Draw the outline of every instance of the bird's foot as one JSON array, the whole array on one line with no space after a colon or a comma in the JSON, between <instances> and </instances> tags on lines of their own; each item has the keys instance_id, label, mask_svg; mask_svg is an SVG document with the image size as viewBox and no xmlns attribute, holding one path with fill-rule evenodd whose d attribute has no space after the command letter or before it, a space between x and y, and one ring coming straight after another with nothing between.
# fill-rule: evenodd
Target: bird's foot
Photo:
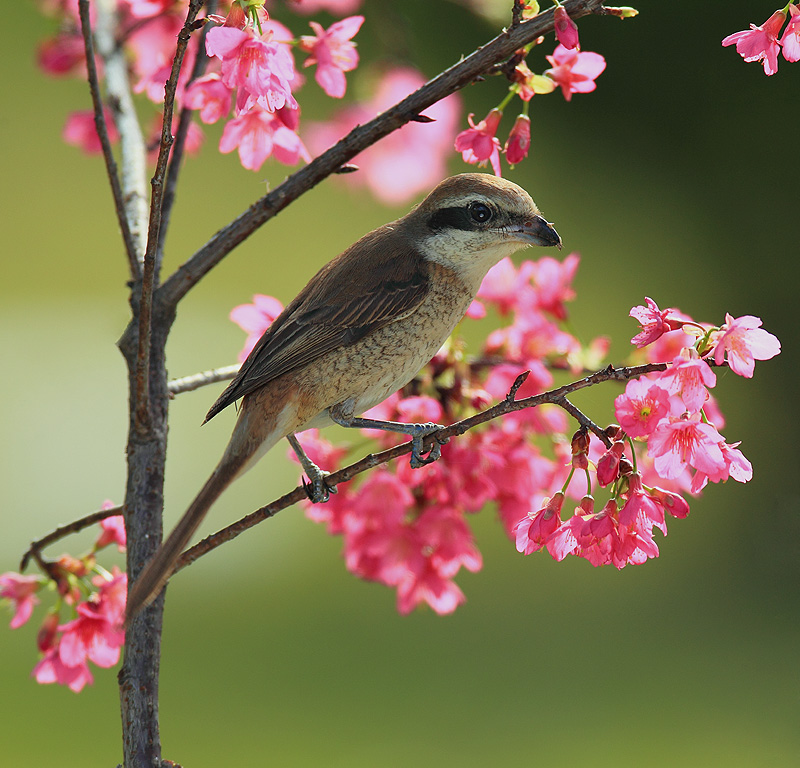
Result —
<instances>
[{"instance_id":1,"label":"bird's foot","mask_svg":"<svg viewBox=\"0 0 800 768\"><path fill-rule=\"evenodd\" d=\"M309 499L312 503L324 503L328 501L331 494L336 494L338 491L336 485L329 485L325 478L331 474L318 468L317 472L309 472L309 482L302 481L304 490Z\"/></svg>"},{"instance_id":2,"label":"bird's foot","mask_svg":"<svg viewBox=\"0 0 800 768\"><path fill-rule=\"evenodd\" d=\"M450 441L448 437L439 437L436 432L444 428L444 426L431 422L421 424L417 424L407 425L414 430L409 433L412 438L412 451L410 461L410 466L415 469L420 468L436 461L441 457L441 447ZM434 440L426 456L424 454L424 438L430 435L434 435Z\"/></svg>"}]
</instances>

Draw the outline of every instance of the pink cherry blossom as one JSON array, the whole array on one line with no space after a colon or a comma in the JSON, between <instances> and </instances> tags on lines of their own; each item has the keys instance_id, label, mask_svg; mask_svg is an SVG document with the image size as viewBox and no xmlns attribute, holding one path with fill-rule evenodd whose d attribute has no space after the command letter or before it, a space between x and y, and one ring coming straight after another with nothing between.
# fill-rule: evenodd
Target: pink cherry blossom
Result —
<instances>
[{"instance_id":1,"label":"pink cherry blossom","mask_svg":"<svg viewBox=\"0 0 800 768\"><path fill-rule=\"evenodd\" d=\"M252 304L239 305L233 308L229 315L230 319L244 330L248 335L243 349L239 354L239 359L242 363L250 353L257 342L279 314L283 311L283 306L275 297L255 293Z\"/></svg>"},{"instance_id":2,"label":"pink cherry blossom","mask_svg":"<svg viewBox=\"0 0 800 768\"><path fill-rule=\"evenodd\" d=\"M200 119L207 124L211 124L227 116L231 109L232 97L232 90L223 83L218 73L210 73L192 82L186 90L183 104L190 109L199 110Z\"/></svg>"},{"instance_id":3,"label":"pink cherry blossom","mask_svg":"<svg viewBox=\"0 0 800 768\"><path fill-rule=\"evenodd\" d=\"M14 615L9 625L13 629L21 627L30 619L33 609L39 602L36 592L43 586L43 581L37 576L27 576L12 572L7 572L0 575L0 597L12 601L14 608Z\"/></svg>"},{"instance_id":4,"label":"pink cherry blossom","mask_svg":"<svg viewBox=\"0 0 800 768\"><path fill-rule=\"evenodd\" d=\"M219 147L220 152L225 153L237 150L243 167L255 171L259 170L268 157L273 156L280 162L289 165L294 165L301 159L310 159L298 135L290 129L272 112L264 109L258 101L226 124L221 137Z\"/></svg>"},{"instance_id":5,"label":"pink cherry blossom","mask_svg":"<svg viewBox=\"0 0 800 768\"><path fill-rule=\"evenodd\" d=\"M721 447L725 440L712 425L701 422L698 413L687 418L661 422L648 440L648 453L654 460L654 467L659 476L668 479L677 478L688 466L714 477L724 470L725 465Z\"/></svg>"},{"instance_id":6,"label":"pink cherry blossom","mask_svg":"<svg viewBox=\"0 0 800 768\"><path fill-rule=\"evenodd\" d=\"M505 257L490 269L482 282L477 295L481 299L493 303L497 308L501 315L505 315L527 301L531 304L537 301L531 286L531 279L536 269L534 262L527 260L523 262L518 271L510 258Z\"/></svg>"},{"instance_id":7,"label":"pink cherry blossom","mask_svg":"<svg viewBox=\"0 0 800 768\"><path fill-rule=\"evenodd\" d=\"M736 50L746 62L763 61L764 71L768 76L777 73L778 63L778 55L780 48L778 37L781 28L786 18L786 11L782 9L775 12L762 26L750 25L750 30L734 33L723 39L722 46L736 45Z\"/></svg>"},{"instance_id":8,"label":"pink cherry blossom","mask_svg":"<svg viewBox=\"0 0 800 768\"><path fill-rule=\"evenodd\" d=\"M291 82L295 79L294 63L285 46L273 41L272 32L268 30L261 38L249 29L242 29L226 26L217 26L210 30L206 37L206 47L208 55L218 58L221 63L221 80L229 89L238 88L237 110L244 111L257 103L268 113L286 106L294 108L298 105L291 92Z\"/></svg>"},{"instance_id":9,"label":"pink cherry blossom","mask_svg":"<svg viewBox=\"0 0 800 768\"><path fill-rule=\"evenodd\" d=\"M628 381L624 394L618 396L615 400L615 413L617 421L624 431L632 437L643 437L652 433L660 421L669 415L670 408L668 391L650 378L643 377Z\"/></svg>"},{"instance_id":10,"label":"pink cherry blossom","mask_svg":"<svg viewBox=\"0 0 800 768\"><path fill-rule=\"evenodd\" d=\"M83 38L78 34L63 32L52 38L48 38L39 45L37 53L37 60L40 68L49 75L58 77L68 75L83 75L85 71L85 48Z\"/></svg>"},{"instance_id":11,"label":"pink cherry blossom","mask_svg":"<svg viewBox=\"0 0 800 768\"><path fill-rule=\"evenodd\" d=\"M669 514L677 518L685 518L689 512L689 506L684 497L676 493L662 489L658 487L652 487L649 492L652 498L656 499Z\"/></svg>"},{"instance_id":12,"label":"pink cherry blossom","mask_svg":"<svg viewBox=\"0 0 800 768\"><path fill-rule=\"evenodd\" d=\"M539 550L544 546L549 538L561 524L560 513L564 499L564 494L560 492L551 497L544 500L543 506L534 513L530 513L516 524L514 531L516 538L516 547L519 552L527 555Z\"/></svg>"},{"instance_id":13,"label":"pink cherry blossom","mask_svg":"<svg viewBox=\"0 0 800 768\"><path fill-rule=\"evenodd\" d=\"M463 161L472 164L476 164L490 162L496 176L500 176L501 172L499 160L500 143L496 135L503 112L498 109L492 109L486 117L476 125L473 120L474 114L467 116L470 128L458 134L455 140L455 150L462 153Z\"/></svg>"},{"instance_id":14,"label":"pink cherry blossom","mask_svg":"<svg viewBox=\"0 0 800 768\"><path fill-rule=\"evenodd\" d=\"M344 73L353 70L357 67L359 59L355 46L351 41L359 30L364 20L364 16L352 16L334 23L326 30L319 24L313 21L308 22L316 34L312 36L302 36L299 47L312 55L303 63L305 67L317 64L315 76L317 82L329 96L342 99L346 90L346 81Z\"/></svg>"},{"instance_id":15,"label":"pink cherry blossom","mask_svg":"<svg viewBox=\"0 0 800 768\"><path fill-rule=\"evenodd\" d=\"M445 615L453 612L460 604L464 603L466 598L461 590L455 583L441 575L428 560L421 572L408 572L397 586L397 610L403 615L410 613L414 608L423 603L428 604L438 615Z\"/></svg>"},{"instance_id":16,"label":"pink cherry blossom","mask_svg":"<svg viewBox=\"0 0 800 768\"><path fill-rule=\"evenodd\" d=\"M74 111L69 115L61 136L66 143L78 147L88 154L101 154L102 147L95 125L94 112L88 111ZM105 108L104 112L110 143L118 142L119 136L111 112Z\"/></svg>"},{"instance_id":17,"label":"pink cherry blossom","mask_svg":"<svg viewBox=\"0 0 800 768\"><path fill-rule=\"evenodd\" d=\"M562 261L549 257L543 257L534 263L533 274L533 281L536 291L536 301L539 308L543 311L547 312L559 320L566 320L567 314L564 303L575 298L575 292L571 286L580 261L580 256L576 253L571 253Z\"/></svg>"},{"instance_id":18,"label":"pink cherry blossom","mask_svg":"<svg viewBox=\"0 0 800 768\"><path fill-rule=\"evenodd\" d=\"M390 134L355 157L352 162L360 168L359 172L345 175L340 182L353 186L366 186L377 199L388 205L400 205L427 191L448 173L446 161L452 149L452 136L456 132L461 112L461 101L457 95L451 95L426 109L423 115L432 119L430 123L411 122ZM420 72L410 68L394 68L385 73L378 81L377 91L368 103L348 107L339 111L329 123L309 124L304 135L313 154L321 154L359 124L364 124L423 85L426 81Z\"/></svg>"},{"instance_id":19,"label":"pink cherry blossom","mask_svg":"<svg viewBox=\"0 0 800 768\"><path fill-rule=\"evenodd\" d=\"M519 115L516 119L505 145L504 150L508 163L512 166L520 162L527 157L530 145L530 136L531 130L530 120L527 115Z\"/></svg>"},{"instance_id":20,"label":"pink cherry blossom","mask_svg":"<svg viewBox=\"0 0 800 768\"><path fill-rule=\"evenodd\" d=\"M38 683L43 684L56 683L67 686L76 693L81 691L85 685L93 683L93 677L85 660L76 665L67 665L61 660L59 646L53 646L36 665L31 673Z\"/></svg>"},{"instance_id":21,"label":"pink cherry blossom","mask_svg":"<svg viewBox=\"0 0 800 768\"><path fill-rule=\"evenodd\" d=\"M577 26L574 21L570 18L565 8L561 5L557 5L554 12L555 33L559 43L567 49L579 49L579 38Z\"/></svg>"},{"instance_id":22,"label":"pink cherry blossom","mask_svg":"<svg viewBox=\"0 0 800 768\"><path fill-rule=\"evenodd\" d=\"M625 446L621 440L617 440L612 443L611 447L607 449L597 462L597 479L598 483L601 487L605 487L615 481L619 476L619 469Z\"/></svg>"},{"instance_id":23,"label":"pink cherry blossom","mask_svg":"<svg viewBox=\"0 0 800 768\"><path fill-rule=\"evenodd\" d=\"M632 308L629 314L641 324L641 331L631 339L631 343L640 348L651 344L663 334L681 327L683 323L675 317L676 310L669 308L662 311L652 299L645 297L646 307L640 305Z\"/></svg>"},{"instance_id":24,"label":"pink cherry blossom","mask_svg":"<svg viewBox=\"0 0 800 768\"><path fill-rule=\"evenodd\" d=\"M709 480L713 482L723 482L730 478L743 483L752 479L753 473L751 464L737 447L738 443L731 445L723 442L719 445L723 456L723 464L713 472L698 471L692 479L691 493L699 493Z\"/></svg>"},{"instance_id":25,"label":"pink cherry blossom","mask_svg":"<svg viewBox=\"0 0 800 768\"><path fill-rule=\"evenodd\" d=\"M100 549L111 544L116 544L119 551L123 553L126 549L126 533L123 515L116 515L104 519L100 523L102 531L95 544L95 550ZM114 506L112 502L105 502L102 509L108 509Z\"/></svg>"},{"instance_id":26,"label":"pink cherry blossom","mask_svg":"<svg viewBox=\"0 0 800 768\"><path fill-rule=\"evenodd\" d=\"M791 4L788 7L790 14L790 18L783 34L779 41L782 47L782 53L785 59L790 62L795 62L800 60L800 9L797 5Z\"/></svg>"},{"instance_id":27,"label":"pink cherry blossom","mask_svg":"<svg viewBox=\"0 0 800 768\"><path fill-rule=\"evenodd\" d=\"M549 77L561 88L565 99L570 102L573 93L587 93L595 90L596 86L595 79L604 71L606 64L604 57L598 53L571 51L559 43L552 56L547 56L548 61L552 64L552 68L545 71L545 75Z\"/></svg>"},{"instance_id":28,"label":"pink cherry blossom","mask_svg":"<svg viewBox=\"0 0 800 768\"><path fill-rule=\"evenodd\" d=\"M726 321L715 336L714 359L718 366L726 359L732 371L748 379L753 376L755 360L768 360L781 352L780 341L773 335L761 328L762 322L760 318L748 315L735 318L726 313Z\"/></svg>"},{"instance_id":29,"label":"pink cherry blossom","mask_svg":"<svg viewBox=\"0 0 800 768\"><path fill-rule=\"evenodd\" d=\"M703 407L709 396L707 389L716 386L716 375L705 361L693 356L687 357L682 355L675 358L672 365L658 377L658 384L672 394L679 393L687 409L691 412L697 412Z\"/></svg>"}]
</instances>

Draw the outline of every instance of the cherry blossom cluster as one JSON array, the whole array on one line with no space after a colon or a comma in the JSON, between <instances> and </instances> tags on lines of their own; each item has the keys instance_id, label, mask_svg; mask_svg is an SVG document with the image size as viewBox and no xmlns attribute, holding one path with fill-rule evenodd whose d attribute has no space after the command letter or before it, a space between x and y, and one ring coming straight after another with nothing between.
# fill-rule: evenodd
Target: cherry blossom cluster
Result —
<instances>
[{"instance_id":1,"label":"cherry blossom cluster","mask_svg":"<svg viewBox=\"0 0 800 768\"><path fill-rule=\"evenodd\" d=\"M345 564L354 575L395 588L401 614L425 603L439 613L451 613L466 597L453 579L462 568L478 571L483 563L467 521L470 514L493 502L508 535L525 555L544 548L558 561L570 554L619 568L659 556L653 530L667 534L666 516L685 517L690 509L682 494L697 494L708 482L749 481L753 470L735 443L729 445L719 432L724 421L709 391L717 381L709 361L751 377L755 360L769 359L780 351L779 342L752 317L728 318L720 327L700 325L675 309L661 311L650 299L630 312L643 326L633 340L637 362L664 363L665 370L630 381L615 402L617 423L606 428L601 438L583 426L569 437L567 417L555 404L514 412L454 439L442 448L442 460L413 471L406 460L375 470L361 482L344 483L325 505L307 505L306 515L343 539ZM579 257L573 253L561 263L549 257L523 263L518 270L508 258L490 270L467 317L482 318L489 307L508 322L489 334L479 358L470 361L458 336L451 337L416 380L365 415L375 419L448 424L471 415L504 398L521 370L531 371L516 397L532 396L553 388L554 370L563 369L574 375L600 367L609 343L602 337L583 347L564 327ZM230 315L249 335L242 358L282 309L277 299L258 295L251 304L236 307ZM311 460L331 471L343 465L350 452L350 446L334 445L312 430L298 435ZM397 438L382 430L360 430L382 449L397 443ZM597 511L592 493L594 487L605 489L609 497ZM569 497L575 505L573 514L562 520L562 508Z\"/></svg>"},{"instance_id":2,"label":"cherry blossom cluster","mask_svg":"<svg viewBox=\"0 0 800 768\"><path fill-rule=\"evenodd\" d=\"M189 82L198 50L198 35L191 40L178 84L176 103L198 112L201 122L209 124L228 118L218 147L223 154L237 150L243 167L257 171L269 157L289 166L311 158L298 134L299 108L294 92L304 83L293 56L295 49L307 54L303 67L314 66L315 80L330 97L342 98L346 91L345 73L357 68L359 58L352 39L363 24L363 16L350 16L334 23L327 29L313 21L309 22L313 33L296 38L283 24L270 18L260 2L249 0L225 1L227 16L210 15L205 21L210 25L204 39L209 62L204 75ZM119 29L129 57L134 93L142 93L157 106L164 102L164 85L169 76L177 38L183 23L184 4L168 0L118 0ZM85 74L85 56L75 0L62 0L49 4L62 18L58 34L40 45L39 64L50 75ZM91 153L101 151L91 111L78 111L69 116L64 132L65 140ZM187 138L187 152L197 151L202 141L202 132L194 122ZM151 128L149 146L157 148L162 116L158 114ZM116 129L107 113L111 141L118 139ZM342 2L324 4L336 11ZM309 1L297 5L307 10Z\"/></svg>"},{"instance_id":3,"label":"cherry blossom cluster","mask_svg":"<svg viewBox=\"0 0 800 768\"><path fill-rule=\"evenodd\" d=\"M543 37L518 52L518 61L513 72L513 82L501 104L491 110L485 118L476 124L472 113L468 117L469 128L459 133L455 140L455 147L466 163L484 165L489 164L496 175L501 176L500 154L504 154L507 161L512 167L528 156L531 140L530 104L534 95L551 93L558 87L568 102L574 93L588 93L595 90L597 77L605 70L606 64L604 57L598 53L581 51L577 26L561 4L557 3L554 13L557 45L552 54L545 57L551 66L541 74L535 74L527 65L526 58L534 47L544 42ZM516 95L522 100L522 113L516 118L504 144L497 136L504 110ZM525 19L534 16L539 12L538 2L527 2L522 14ZM634 9L615 9L623 16L636 15Z\"/></svg>"},{"instance_id":4,"label":"cherry blossom cluster","mask_svg":"<svg viewBox=\"0 0 800 768\"><path fill-rule=\"evenodd\" d=\"M58 683L78 692L87 684L94 683L88 661L104 669L117 665L124 640L123 626L127 591L127 575L115 566L110 572L99 565L96 558L98 551L115 543L121 553L125 551L126 537L122 515L113 515L100 522L101 531L90 552L79 558L66 554L44 568L46 575L32 577L9 571L0 575L0 597L9 601L15 610L10 625L13 630L27 623L32 616L35 606L40 603L39 593L46 591L55 596L54 604L45 615L37 635L37 645L41 656L31 675L40 683ZM114 505L107 501L102 508L111 509ZM61 618L64 612L70 615L66 622Z\"/></svg>"},{"instance_id":5,"label":"cherry blossom cluster","mask_svg":"<svg viewBox=\"0 0 800 768\"><path fill-rule=\"evenodd\" d=\"M763 62L764 73L769 76L777 73L779 53L788 62L800 61L800 6L789 2L785 7L774 12L766 22L759 26L751 24L750 29L732 34L723 39L722 46L735 45L736 50L746 62ZM789 20L782 34L781 30L788 16Z\"/></svg>"}]
</instances>

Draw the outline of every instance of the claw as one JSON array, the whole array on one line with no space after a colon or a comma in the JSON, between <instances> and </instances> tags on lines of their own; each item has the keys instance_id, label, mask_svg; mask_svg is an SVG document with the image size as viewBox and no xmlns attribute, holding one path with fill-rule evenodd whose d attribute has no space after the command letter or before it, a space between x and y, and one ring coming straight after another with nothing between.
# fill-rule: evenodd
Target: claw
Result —
<instances>
[{"instance_id":1,"label":"claw","mask_svg":"<svg viewBox=\"0 0 800 768\"><path fill-rule=\"evenodd\" d=\"M325 478L331 473L321 471L320 474L309 478L308 484L303 478L302 485L307 496L312 503L324 503L328 501L331 494L335 494L339 491L335 485L329 487Z\"/></svg>"}]
</instances>

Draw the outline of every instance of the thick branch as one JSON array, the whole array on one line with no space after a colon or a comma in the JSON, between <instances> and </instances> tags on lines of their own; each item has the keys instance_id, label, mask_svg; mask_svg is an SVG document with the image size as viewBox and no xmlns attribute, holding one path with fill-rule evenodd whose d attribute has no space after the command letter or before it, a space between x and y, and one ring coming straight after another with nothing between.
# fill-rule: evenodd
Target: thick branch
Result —
<instances>
[{"instance_id":1,"label":"thick branch","mask_svg":"<svg viewBox=\"0 0 800 768\"><path fill-rule=\"evenodd\" d=\"M79 0L78 6L86 60L88 81L93 104L95 126L100 142L113 197L116 213L128 259L131 278L135 280L140 276L140 267L128 220L116 162L111 147L95 58L94 43L91 27L88 0Z\"/></svg>"},{"instance_id":2,"label":"thick branch","mask_svg":"<svg viewBox=\"0 0 800 768\"><path fill-rule=\"evenodd\" d=\"M158 291L158 300L173 309L185 294L232 250L260 227L304 193L341 167L359 153L393 131L418 117L420 113L440 100L472 82L498 62L512 55L519 48L554 29L552 8L529 21L517 24L448 69L394 106L367 123L354 129L338 143L291 176L274 190L257 201L236 219L218 232L168 279ZM602 12L602 0L568 0L563 4L572 18Z\"/></svg>"},{"instance_id":3,"label":"thick branch","mask_svg":"<svg viewBox=\"0 0 800 768\"><path fill-rule=\"evenodd\" d=\"M436 438L453 437L461 435L475 427L507 414L548 403L558 405L573 414L581 424L593 430L604 443L609 443L602 430L565 399L572 393L608 381L623 381L657 371L664 371L668 366L664 363L655 363L629 367L607 368L542 394L518 400L513 398L524 380L525 373L518 377L507 398L490 408L473 416L454 423L426 438L426 447ZM190 565L200 557L288 507L308 498L303 487L299 487L206 538L185 551L175 566L174 573ZM327 476L326 480L331 486L343 483L368 470L411 452L411 443L408 442L366 457Z\"/></svg>"}]
</instances>

